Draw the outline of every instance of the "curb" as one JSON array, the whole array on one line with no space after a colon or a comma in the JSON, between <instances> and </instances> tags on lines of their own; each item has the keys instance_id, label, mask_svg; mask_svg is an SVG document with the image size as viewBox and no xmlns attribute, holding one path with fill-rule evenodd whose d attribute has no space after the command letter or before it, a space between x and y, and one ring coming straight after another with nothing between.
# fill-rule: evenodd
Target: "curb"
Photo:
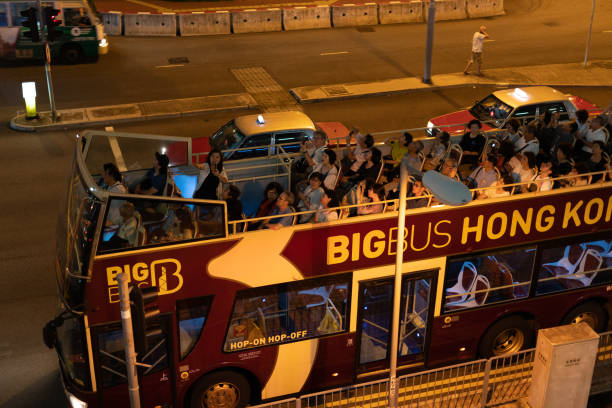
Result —
<instances>
[{"instance_id":1,"label":"curb","mask_svg":"<svg viewBox=\"0 0 612 408\"><path fill-rule=\"evenodd\" d=\"M30 124L25 119L25 114L19 115L10 119L9 123L9 127L14 130L24 132L29 132L59 130L88 126L107 125L131 122L138 122L171 118L194 116L199 114L213 112L226 112L247 109L255 109L259 107L256 101L248 94L239 94L242 95L248 95L248 102L244 104L220 107L215 107L194 109L187 111L180 111L156 114L142 114L142 109L140 115L123 115L123 117L86 120L87 121L71 121L63 123L50 123L51 112L46 111L40 112L39 116L49 124ZM111 105L104 107L96 107L65 110L63 112L70 112L81 111L86 118L88 110L99 108L107 108L120 105ZM170 102L167 100L159 100L161 101L144 102L132 104L125 104L120 106L132 106L136 107L141 104L164 103ZM220 96L228 96L226 95L217 95Z\"/></svg>"}]
</instances>

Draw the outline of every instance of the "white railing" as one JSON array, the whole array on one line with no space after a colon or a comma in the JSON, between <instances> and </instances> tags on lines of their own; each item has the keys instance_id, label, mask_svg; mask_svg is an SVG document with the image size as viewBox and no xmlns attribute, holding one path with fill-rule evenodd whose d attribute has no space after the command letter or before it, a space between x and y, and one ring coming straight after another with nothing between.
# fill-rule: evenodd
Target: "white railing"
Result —
<instances>
[{"instance_id":1,"label":"white railing","mask_svg":"<svg viewBox=\"0 0 612 408\"><path fill-rule=\"evenodd\" d=\"M448 366L398 377L398 405L409 408L432 407L475 407L486 408L527 398L532 377L535 349L529 349L517 353ZM388 378L375 381L349 386L254 406L251 408L297 408L308 407L329 408L335 407L348 408L366 407L371 408L385 408L388 404ZM612 390L612 331L601 333L591 390L592 395Z\"/></svg>"}]
</instances>

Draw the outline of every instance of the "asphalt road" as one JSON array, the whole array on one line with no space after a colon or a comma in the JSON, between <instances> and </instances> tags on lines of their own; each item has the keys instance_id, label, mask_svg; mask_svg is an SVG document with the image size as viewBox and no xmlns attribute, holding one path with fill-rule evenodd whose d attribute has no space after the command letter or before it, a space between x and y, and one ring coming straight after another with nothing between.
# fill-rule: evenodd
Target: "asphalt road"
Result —
<instances>
[{"instance_id":1,"label":"asphalt road","mask_svg":"<svg viewBox=\"0 0 612 408\"><path fill-rule=\"evenodd\" d=\"M98 63L73 66L54 65L53 72L57 107L68 108L242 92L243 87L230 72L232 68L262 66L286 89L301 86L376 80L423 75L426 24L412 24L267 33L201 37L143 38L129 37L111 37L109 54L101 57ZM472 33L482 24L486 24L493 40L485 43L484 67L502 67L583 61L592 1L576 0L561 3L557 0L506 0L507 15L488 19L436 22L432 73L461 72L470 53ZM43 69L39 66L23 64L6 64L1 68L0 95L0 118L23 108L20 83L25 80L36 80L38 89L38 105L40 110L48 110ZM612 59L612 2L599 0L594 20L591 59ZM185 57L190 61L180 66L172 66L167 58Z\"/></svg>"},{"instance_id":2,"label":"asphalt road","mask_svg":"<svg viewBox=\"0 0 612 408\"><path fill-rule=\"evenodd\" d=\"M57 104L63 108L193 96L243 92L243 87L229 71L233 67L264 66L283 87L380 79L419 74L422 70L424 25L375 26L373 33L353 29L323 30L200 38L157 39L113 38L111 52L97 63L74 66L54 66ZM0 66L0 161L7 171L1 179L0 244L0 328L0 407L58 407L66 406L59 382L55 352L46 349L41 340L41 327L54 315L56 304L54 274L55 226L73 148L75 130L32 134L11 132L5 125L17 109L21 109L20 82L33 79L38 81L39 109L45 109L42 68L30 65ZM554 1L507 0L508 16L486 20L495 41L485 44L488 66L529 65L544 63L577 61L582 60L591 1L573 1L558 11ZM468 105L491 90L484 88L463 88L450 90L306 105L303 109L317 121L338 121L373 132L423 126L429 118ZM437 23L434 73L455 72L463 68L471 33L482 21ZM225 112L168 120L116 125L117 130L197 137L210 134L237 113ZM592 58L612 58L612 33L603 32L611 29L612 3L599 2L594 30ZM601 106L612 100L611 89L577 88L564 90L584 97ZM182 67L156 68L168 64L167 57L187 56L191 62ZM341 51L347 54L324 55L320 53Z\"/></svg>"}]
</instances>

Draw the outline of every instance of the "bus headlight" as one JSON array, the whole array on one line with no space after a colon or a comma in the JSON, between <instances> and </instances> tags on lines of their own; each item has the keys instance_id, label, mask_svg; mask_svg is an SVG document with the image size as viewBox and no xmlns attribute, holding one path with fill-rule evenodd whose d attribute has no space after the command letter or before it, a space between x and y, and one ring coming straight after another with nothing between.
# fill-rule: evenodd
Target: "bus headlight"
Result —
<instances>
[{"instance_id":1,"label":"bus headlight","mask_svg":"<svg viewBox=\"0 0 612 408\"><path fill-rule=\"evenodd\" d=\"M87 408L88 404L85 402L80 400L72 394L67 391L66 392L67 396L69 400L71 408Z\"/></svg>"},{"instance_id":2,"label":"bus headlight","mask_svg":"<svg viewBox=\"0 0 612 408\"><path fill-rule=\"evenodd\" d=\"M103 39L99 41L99 46L100 48L104 48L108 47L108 42L106 38L103 38Z\"/></svg>"}]
</instances>

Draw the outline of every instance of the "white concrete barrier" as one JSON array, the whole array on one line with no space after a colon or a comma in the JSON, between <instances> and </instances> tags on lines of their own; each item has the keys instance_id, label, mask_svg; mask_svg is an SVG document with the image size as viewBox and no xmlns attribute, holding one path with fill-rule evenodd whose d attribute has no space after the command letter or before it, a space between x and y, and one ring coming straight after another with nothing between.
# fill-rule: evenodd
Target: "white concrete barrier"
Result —
<instances>
[{"instance_id":1,"label":"white concrete barrier","mask_svg":"<svg viewBox=\"0 0 612 408\"><path fill-rule=\"evenodd\" d=\"M423 1L392 1L387 3L379 3L379 14L380 24L394 24L398 23L421 22L423 21Z\"/></svg>"},{"instance_id":2,"label":"white concrete barrier","mask_svg":"<svg viewBox=\"0 0 612 408\"><path fill-rule=\"evenodd\" d=\"M378 7L377 3L367 3L363 4L352 4L332 5L332 25L335 27L339 27L373 25L378 25Z\"/></svg>"},{"instance_id":3,"label":"white concrete barrier","mask_svg":"<svg viewBox=\"0 0 612 408\"><path fill-rule=\"evenodd\" d=\"M236 33L261 32L282 31L282 13L280 8L270 8L268 9L254 9L239 11L231 11L232 32Z\"/></svg>"},{"instance_id":4,"label":"white concrete barrier","mask_svg":"<svg viewBox=\"0 0 612 408\"><path fill-rule=\"evenodd\" d=\"M466 6L466 0L435 0L436 7L435 18L436 21L451 20L458 20L467 18ZM424 21L427 21L428 16L429 0L424 0Z\"/></svg>"},{"instance_id":5,"label":"white concrete barrier","mask_svg":"<svg viewBox=\"0 0 612 408\"><path fill-rule=\"evenodd\" d=\"M104 26L104 30L106 35L122 35L122 12L116 11L110 11L108 12L100 13L102 22Z\"/></svg>"},{"instance_id":6,"label":"white concrete barrier","mask_svg":"<svg viewBox=\"0 0 612 408\"><path fill-rule=\"evenodd\" d=\"M216 12L204 12L182 13L178 14L179 31L181 36L211 35L222 34L231 34L231 24L229 11L218 11Z\"/></svg>"},{"instance_id":7,"label":"white concrete barrier","mask_svg":"<svg viewBox=\"0 0 612 408\"><path fill-rule=\"evenodd\" d=\"M137 14L124 14L124 34L127 36L176 36L176 14L174 13L153 14L149 13L139 13Z\"/></svg>"},{"instance_id":8,"label":"white concrete barrier","mask_svg":"<svg viewBox=\"0 0 612 408\"><path fill-rule=\"evenodd\" d=\"M505 15L503 0L467 0L467 14L469 18L475 18Z\"/></svg>"},{"instance_id":9,"label":"white concrete barrier","mask_svg":"<svg viewBox=\"0 0 612 408\"><path fill-rule=\"evenodd\" d=\"M288 31L291 30L296 30L322 28L327 28L331 27L331 20L330 7L325 5L326 6L307 7L301 6L290 8L283 8L282 13L283 29Z\"/></svg>"}]
</instances>

